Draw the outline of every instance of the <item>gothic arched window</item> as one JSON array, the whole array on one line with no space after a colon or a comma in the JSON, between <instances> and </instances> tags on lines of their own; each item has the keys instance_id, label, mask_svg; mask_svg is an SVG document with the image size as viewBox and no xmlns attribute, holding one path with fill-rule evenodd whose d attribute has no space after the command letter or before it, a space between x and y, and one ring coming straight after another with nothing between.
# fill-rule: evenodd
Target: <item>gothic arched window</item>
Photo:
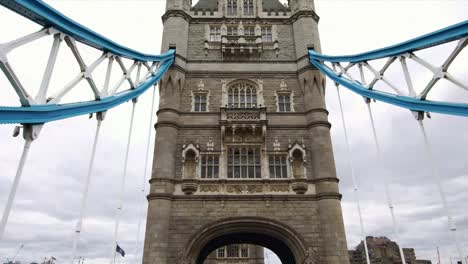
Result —
<instances>
[{"instance_id":1,"label":"gothic arched window","mask_svg":"<svg viewBox=\"0 0 468 264\"><path fill-rule=\"evenodd\" d=\"M237 0L227 0L227 14L230 15L237 15L237 9L238 5L237 4Z\"/></svg>"},{"instance_id":2,"label":"gothic arched window","mask_svg":"<svg viewBox=\"0 0 468 264\"><path fill-rule=\"evenodd\" d=\"M232 2L231 0L227 0L227 10L226 10L228 15L230 15L232 12Z\"/></svg>"},{"instance_id":3,"label":"gothic arched window","mask_svg":"<svg viewBox=\"0 0 468 264\"><path fill-rule=\"evenodd\" d=\"M243 0L243 5L244 15L253 15L254 13L254 4L253 0Z\"/></svg>"},{"instance_id":4,"label":"gothic arched window","mask_svg":"<svg viewBox=\"0 0 468 264\"><path fill-rule=\"evenodd\" d=\"M255 87L249 84L245 83L239 83L230 87L228 91L228 107L233 108L253 108L257 107L257 93Z\"/></svg>"}]
</instances>

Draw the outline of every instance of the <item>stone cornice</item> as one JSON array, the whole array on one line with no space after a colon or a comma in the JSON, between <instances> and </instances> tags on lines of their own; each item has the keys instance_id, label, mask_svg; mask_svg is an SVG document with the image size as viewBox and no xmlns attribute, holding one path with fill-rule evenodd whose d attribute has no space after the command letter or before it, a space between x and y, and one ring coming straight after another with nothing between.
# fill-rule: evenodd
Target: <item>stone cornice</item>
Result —
<instances>
[{"instance_id":1,"label":"stone cornice","mask_svg":"<svg viewBox=\"0 0 468 264\"><path fill-rule=\"evenodd\" d=\"M169 17L180 17L187 21L187 22L191 22L192 18L189 14L182 10L168 10L162 17L163 24Z\"/></svg>"},{"instance_id":2,"label":"stone cornice","mask_svg":"<svg viewBox=\"0 0 468 264\"><path fill-rule=\"evenodd\" d=\"M220 112L218 111L204 112L189 112L181 111L171 108L161 108L155 113L158 114L164 112L172 112L178 115L183 116L211 116L209 115L216 116L220 116ZM301 116L316 112L320 112L324 113L328 115L329 113L330 112L326 109L322 108L314 108L308 110L304 112L281 112L271 111L267 112L267 115L272 116L289 116L287 115L296 116Z\"/></svg>"},{"instance_id":3,"label":"stone cornice","mask_svg":"<svg viewBox=\"0 0 468 264\"><path fill-rule=\"evenodd\" d=\"M295 13L290 17L290 21L293 23L299 19L303 17L311 17L318 23L320 19L320 17L314 12L316 11L308 10L300 10Z\"/></svg>"},{"instance_id":4,"label":"stone cornice","mask_svg":"<svg viewBox=\"0 0 468 264\"><path fill-rule=\"evenodd\" d=\"M317 184L315 183L328 182L332 182L339 183L340 180L338 178L332 177L323 177L325 178L320 178L312 180L312 183Z\"/></svg>"},{"instance_id":5,"label":"stone cornice","mask_svg":"<svg viewBox=\"0 0 468 264\"><path fill-rule=\"evenodd\" d=\"M163 108L159 109L156 113L156 115L158 115L165 112L171 112L176 114L179 115L181 114L181 112L175 109L171 108Z\"/></svg>"},{"instance_id":6,"label":"stone cornice","mask_svg":"<svg viewBox=\"0 0 468 264\"><path fill-rule=\"evenodd\" d=\"M169 121L158 121L154 126L155 129L157 129L161 127L172 127L178 129L179 129L179 125L175 122Z\"/></svg>"},{"instance_id":7,"label":"stone cornice","mask_svg":"<svg viewBox=\"0 0 468 264\"><path fill-rule=\"evenodd\" d=\"M314 109L310 109L302 113L306 115L307 115L311 113L315 113L319 112L326 113L324 114L329 115L329 111L327 109L321 108L312 108Z\"/></svg>"},{"instance_id":8,"label":"stone cornice","mask_svg":"<svg viewBox=\"0 0 468 264\"><path fill-rule=\"evenodd\" d=\"M295 181L295 179L290 178L286 179L262 179L244 180L228 179L206 180L196 180L197 183L204 184L228 184L226 183L238 184L242 183L247 184L259 183L266 184L271 184L278 183L276 184L286 183L290 183ZM154 183L163 182L173 184L179 184L184 182L184 180L178 179L157 178L153 178L149 180L150 184ZM332 182L339 183L339 179L334 177L327 177L323 178L311 179L306 179L305 182L314 184L322 182Z\"/></svg>"},{"instance_id":9,"label":"stone cornice","mask_svg":"<svg viewBox=\"0 0 468 264\"><path fill-rule=\"evenodd\" d=\"M275 195L267 194L245 195L226 195L222 194L218 195L176 195L161 193L155 193L147 195L148 201L155 200L187 201L316 201L330 199L341 200L342 195L338 193L322 193L315 195Z\"/></svg>"},{"instance_id":10,"label":"stone cornice","mask_svg":"<svg viewBox=\"0 0 468 264\"><path fill-rule=\"evenodd\" d=\"M327 127L330 129L331 127L331 123L327 121L313 121L315 122L311 122L307 124L307 128L310 129L310 128L322 126Z\"/></svg>"},{"instance_id":11,"label":"stone cornice","mask_svg":"<svg viewBox=\"0 0 468 264\"><path fill-rule=\"evenodd\" d=\"M218 124L214 125L181 125L176 122L168 121L159 121L154 125L155 129L165 126L170 126L178 129L185 130L190 129L188 130L198 129L196 130L211 129L217 130L221 128ZM326 127L330 129L332 126L330 122L326 121L314 121L308 123L304 125L268 125L268 129L308 129L316 127Z\"/></svg>"}]
</instances>

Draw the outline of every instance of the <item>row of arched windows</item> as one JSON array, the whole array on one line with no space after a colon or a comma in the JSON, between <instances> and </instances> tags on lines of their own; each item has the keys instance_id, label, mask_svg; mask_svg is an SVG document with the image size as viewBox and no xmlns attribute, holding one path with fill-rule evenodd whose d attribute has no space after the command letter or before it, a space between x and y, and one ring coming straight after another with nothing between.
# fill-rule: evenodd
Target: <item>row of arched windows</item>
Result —
<instances>
[{"instance_id":1,"label":"row of arched windows","mask_svg":"<svg viewBox=\"0 0 468 264\"><path fill-rule=\"evenodd\" d=\"M254 15L254 0L243 0L243 14L246 15ZM228 15L237 15L238 4L237 0L227 0L227 10L226 10Z\"/></svg>"},{"instance_id":2,"label":"row of arched windows","mask_svg":"<svg viewBox=\"0 0 468 264\"><path fill-rule=\"evenodd\" d=\"M261 152L259 146L233 146L228 148L227 155L227 161L225 165L227 179L257 179L262 178ZM279 179L292 177L295 178L305 178L305 163L303 151L296 148L289 157L289 163L290 169L288 169L288 155L282 154L272 154L268 156L268 163L269 173L266 177ZM208 154L210 155L202 155L200 160L197 159L197 155L194 150L190 149L184 155L184 161L183 178L196 178L198 174L197 169L200 165L200 173L199 177L203 179L218 179L221 169L218 155Z\"/></svg>"}]
</instances>

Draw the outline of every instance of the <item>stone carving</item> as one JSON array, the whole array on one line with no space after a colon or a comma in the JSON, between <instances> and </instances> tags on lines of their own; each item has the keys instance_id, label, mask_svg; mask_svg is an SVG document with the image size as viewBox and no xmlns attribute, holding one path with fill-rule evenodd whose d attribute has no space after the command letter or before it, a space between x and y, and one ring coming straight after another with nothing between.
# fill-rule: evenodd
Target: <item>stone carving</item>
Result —
<instances>
[{"instance_id":1,"label":"stone carving","mask_svg":"<svg viewBox=\"0 0 468 264\"><path fill-rule=\"evenodd\" d=\"M280 151L281 144L280 143L278 137L275 137L275 139L273 143L273 147L274 151Z\"/></svg>"},{"instance_id":2,"label":"stone carving","mask_svg":"<svg viewBox=\"0 0 468 264\"><path fill-rule=\"evenodd\" d=\"M214 151L214 142L212 138L210 137L207 143L206 142L207 150L208 151Z\"/></svg>"},{"instance_id":3,"label":"stone carving","mask_svg":"<svg viewBox=\"0 0 468 264\"><path fill-rule=\"evenodd\" d=\"M308 185L306 181L302 179L298 179L300 180L297 180L291 184L292 190L298 194L304 194L306 193L308 189Z\"/></svg>"},{"instance_id":4,"label":"stone carving","mask_svg":"<svg viewBox=\"0 0 468 264\"><path fill-rule=\"evenodd\" d=\"M263 191L263 187L260 185L228 185L227 188L227 193L246 194L260 193Z\"/></svg>"},{"instance_id":5,"label":"stone carving","mask_svg":"<svg viewBox=\"0 0 468 264\"><path fill-rule=\"evenodd\" d=\"M194 181L190 180L186 181L184 181L181 186L181 190L187 195L188 195L192 194L196 192L198 188L198 184Z\"/></svg>"},{"instance_id":6,"label":"stone carving","mask_svg":"<svg viewBox=\"0 0 468 264\"><path fill-rule=\"evenodd\" d=\"M219 190L219 186L217 185L201 185L200 188L200 192L218 192Z\"/></svg>"},{"instance_id":7,"label":"stone carving","mask_svg":"<svg viewBox=\"0 0 468 264\"><path fill-rule=\"evenodd\" d=\"M198 82L197 87L198 91L203 91L205 86L203 81L201 80L199 80L199 84Z\"/></svg>"},{"instance_id":8,"label":"stone carving","mask_svg":"<svg viewBox=\"0 0 468 264\"><path fill-rule=\"evenodd\" d=\"M177 263L180 264L189 264L189 262L185 256L185 252L182 250L181 250L178 255L178 259Z\"/></svg>"},{"instance_id":9,"label":"stone carving","mask_svg":"<svg viewBox=\"0 0 468 264\"><path fill-rule=\"evenodd\" d=\"M227 111L227 115L226 116L228 121L253 121L260 120L260 112L258 111L249 111L245 110L241 111L235 111L229 110L231 111Z\"/></svg>"},{"instance_id":10,"label":"stone carving","mask_svg":"<svg viewBox=\"0 0 468 264\"><path fill-rule=\"evenodd\" d=\"M303 263L304 264L314 264L316 263L316 259L315 254L316 256L316 250L314 250L314 249L310 247L307 249L306 258Z\"/></svg>"},{"instance_id":11,"label":"stone carving","mask_svg":"<svg viewBox=\"0 0 468 264\"><path fill-rule=\"evenodd\" d=\"M284 79L281 80L280 89L282 91L287 91L287 85L284 80Z\"/></svg>"},{"instance_id":12,"label":"stone carving","mask_svg":"<svg viewBox=\"0 0 468 264\"><path fill-rule=\"evenodd\" d=\"M289 185L283 184L285 185L271 185L270 190L273 192L289 192Z\"/></svg>"}]
</instances>

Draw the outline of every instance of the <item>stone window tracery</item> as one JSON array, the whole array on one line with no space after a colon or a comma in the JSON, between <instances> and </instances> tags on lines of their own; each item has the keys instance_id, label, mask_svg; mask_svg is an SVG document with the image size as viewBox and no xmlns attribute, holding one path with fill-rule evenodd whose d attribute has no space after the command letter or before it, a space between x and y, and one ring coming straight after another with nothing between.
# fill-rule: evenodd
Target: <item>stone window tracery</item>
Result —
<instances>
[{"instance_id":1,"label":"stone window tracery","mask_svg":"<svg viewBox=\"0 0 468 264\"><path fill-rule=\"evenodd\" d=\"M251 85L246 83L239 83L230 87L228 91L228 108L253 108L257 107L257 92L255 88Z\"/></svg>"},{"instance_id":2,"label":"stone window tracery","mask_svg":"<svg viewBox=\"0 0 468 264\"><path fill-rule=\"evenodd\" d=\"M270 155L269 158L269 177L272 178L288 178L287 157L286 155Z\"/></svg>"},{"instance_id":3,"label":"stone window tracery","mask_svg":"<svg viewBox=\"0 0 468 264\"><path fill-rule=\"evenodd\" d=\"M262 37L262 41L265 42L272 42L272 27L270 26L263 26L261 29Z\"/></svg>"},{"instance_id":4,"label":"stone window tracery","mask_svg":"<svg viewBox=\"0 0 468 264\"><path fill-rule=\"evenodd\" d=\"M227 30L227 35L230 36L237 36L238 34L238 28L236 27L228 27Z\"/></svg>"},{"instance_id":5,"label":"stone window tracery","mask_svg":"<svg viewBox=\"0 0 468 264\"><path fill-rule=\"evenodd\" d=\"M210 41L214 42L218 42L221 41L221 28L218 26L211 26L210 29Z\"/></svg>"},{"instance_id":6,"label":"stone window tracery","mask_svg":"<svg viewBox=\"0 0 468 264\"><path fill-rule=\"evenodd\" d=\"M237 15L237 0L227 0L227 14L230 15Z\"/></svg>"},{"instance_id":7,"label":"stone window tracery","mask_svg":"<svg viewBox=\"0 0 468 264\"><path fill-rule=\"evenodd\" d=\"M227 176L227 178L232 178L239 179L243 178L248 179L257 178L261 178L261 169L260 148L252 146L233 146L228 148Z\"/></svg>"},{"instance_id":8,"label":"stone window tracery","mask_svg":"<svg viewBox=\"0 0 468 264\"><path fill-rule=\"evenodd\" d=\"M219 157L215 155L202 155L201 160L201 178L204 179L208 179L219 178Z\"/></svg>"},{"instance_id":9,"label":"stone window tracery","mask_svg":"<svg viewBox=\"0 0 468 264\"><path fill-rule=\"evenodd\" d=\"M253 0L243 0L243 5L244 15L253 15L254 13L254 4Z\"/></svg>"},{"instance_id":10,"label":"stone window tracery","mask_svg":"<svg viewBox=\"0 0 468 264\"><path fill-rule=\"evenodd\" d=\"M291 93L279 93L277 94L278 102L278 111L281 112L288 112L292 111L291 100Z\"/></svg>"},{"instance_id":11,"label":"stone window tracery","mask_svg":"<svg viewBox=\"0 0 468 264\"><path fill-rule=\"evenodd\" d=\"M244 35L247 36L255 36L255 28L253 27L245 27L244 30Z\"/></svg>"},{"instance_id":12,"label":"stone window tracery","mask_svg":"<svg viewBox=\"0 0 468 264\"><path fill-rule=\"evenodd\" d=\"M207 93L195 93L194 96L193 111L196 112L207 112Z\"/></svg>"}]
</instances>

